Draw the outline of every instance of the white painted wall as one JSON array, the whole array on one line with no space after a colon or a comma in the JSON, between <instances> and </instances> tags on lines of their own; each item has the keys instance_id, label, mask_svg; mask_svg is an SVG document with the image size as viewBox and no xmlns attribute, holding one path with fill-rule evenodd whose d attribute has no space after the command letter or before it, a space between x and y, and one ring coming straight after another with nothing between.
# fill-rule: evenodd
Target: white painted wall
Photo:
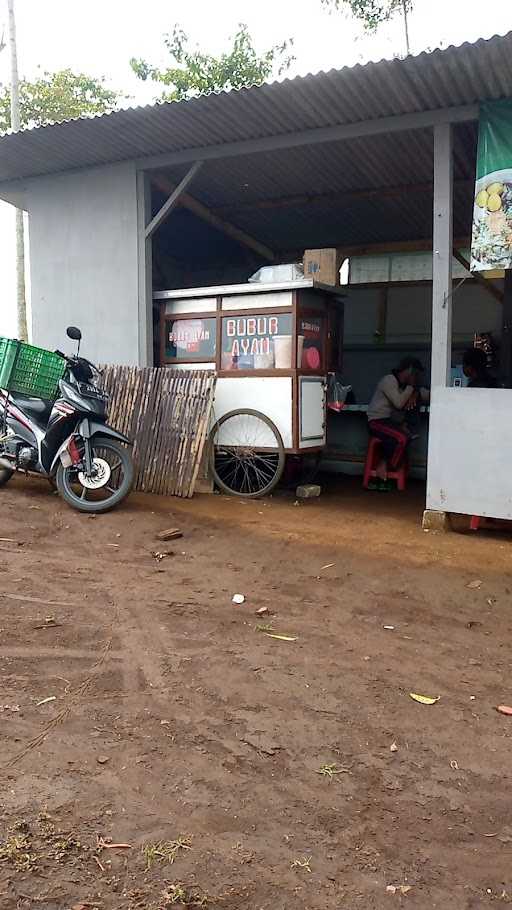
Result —
<instances>
[{"instance_id":1,"label":"white painted wall","mask_svg":"<svg viewBox=\"0 0 512 910\"><path fill-rule=\"evenodd\" d=\"M34 343L43 347L70 350L70 344L65 335L66 325L77 324L83 331L83 353L96 363L139 364L138 268L136 174L132 163L123 164L72 172L68 174L35 179L27 183L26 198L29 215L32 309L32 338Z\"/></svg>"},{"instance_id":2,"label":"white painted wall","mask_svg":"<svg viewBox=\"0 0 512 910\"><path fill-rule=\"evenodd\" d=\"M427 497L427 509L512 520L512 475L510 454L512 450L512 389L477 389L435 388L432 392L430 422Z\"/></svg>"}]
</instances>

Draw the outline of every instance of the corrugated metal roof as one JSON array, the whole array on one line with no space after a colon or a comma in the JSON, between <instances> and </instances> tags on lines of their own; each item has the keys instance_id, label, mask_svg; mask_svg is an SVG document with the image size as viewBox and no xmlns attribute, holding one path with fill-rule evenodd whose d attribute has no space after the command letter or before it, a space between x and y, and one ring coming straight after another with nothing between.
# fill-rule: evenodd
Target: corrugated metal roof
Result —
<instances>
[{"instance_id":1,"label":"corrugated metal roof","mask_svg":"<svg viewBox=\"0 0 512 910\"><path fill-rule=\"evenodd\" d=\"M198 148L396 115L469 104L484 100L512 96L512 37L511 33L399 60L383 61L228 92L214 93L182 102L161 103L24 131L0 138L0 181L27 177L192 148Z\"/></svg>"}]
</instances>

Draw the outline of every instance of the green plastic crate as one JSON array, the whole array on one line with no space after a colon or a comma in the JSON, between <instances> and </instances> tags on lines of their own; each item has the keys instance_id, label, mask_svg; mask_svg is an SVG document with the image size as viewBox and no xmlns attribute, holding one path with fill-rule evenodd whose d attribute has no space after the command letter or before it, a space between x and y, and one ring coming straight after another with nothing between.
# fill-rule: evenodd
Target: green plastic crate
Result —
<instances>
[{"instance_id":1,"label":"green plastic crate","mask_svg":"<svg viewBox=\"0 0 512 910\"><path fill-rule=\"evenodd\" d=\"M13 392L18 392L29 396L47 399L53 399L57 396L59 380L63 377L66 367L66 361L58 355L46 350L8 339L0 338L0 387Z\"/></svg>"},{"instance_id":2,"label":"green plastic crate","mask_svg":"<svg viewBox=\"0 0 512 910\"><path fill-rule=\"evenodd\" d=\"M13 365L15 361L19 346L19 342L15 340L0 337L0 388L7 389Z\"/></svg>"}]
</instances>

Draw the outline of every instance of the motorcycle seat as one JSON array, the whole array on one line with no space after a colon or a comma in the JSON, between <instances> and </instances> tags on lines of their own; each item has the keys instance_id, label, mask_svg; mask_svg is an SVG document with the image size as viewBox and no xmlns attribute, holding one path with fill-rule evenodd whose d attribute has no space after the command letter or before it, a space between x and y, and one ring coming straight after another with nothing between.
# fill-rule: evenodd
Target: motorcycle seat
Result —
<instances>
[{"instance_id":1,"label":"motorcycle seat","mask_svg":"<svg viewBox=\"0 0 512 910\"><path fill-rule=\"evenodd\" d=\"M21 410L26 416L30 418L39 426L43 428L47 425L53 405L53 402L44 399L34 398L18 393L10 393L10 401Z\"/></svg>"}]
</instances>

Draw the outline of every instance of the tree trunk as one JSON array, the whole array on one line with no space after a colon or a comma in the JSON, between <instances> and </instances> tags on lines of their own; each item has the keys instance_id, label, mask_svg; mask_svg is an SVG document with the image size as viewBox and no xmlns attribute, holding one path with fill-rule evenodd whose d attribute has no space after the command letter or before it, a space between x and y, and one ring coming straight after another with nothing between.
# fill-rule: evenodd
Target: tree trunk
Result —
<instances>
[{"instance_id":1,"label":"tree trunk","mask_svg":"<svg viewBox=\"0 0 512 910\"><path fill-rule=\"evenodd\" d=\"M410 55L411 51L410 47L409 26L407 0L402 0L402 5L404 22L405 32L406 47L407 55Z\"/></svg>"},{"instance_id":2,"label":"tree trunk","mask_svg":"<svg viewBox=\"0 0 512 910\"><path fill-rule=\"evenodd\" d=\"M16 257L18 338L23 341L28 340L26 312L25 280L24 231L23 210L16 209ZM19 82L18 75L15 17L14 10L14 0L7 0L8 10L8 22L11 65L11 129L16 133L20 128Z\"/></svg>"}]
</instances>

